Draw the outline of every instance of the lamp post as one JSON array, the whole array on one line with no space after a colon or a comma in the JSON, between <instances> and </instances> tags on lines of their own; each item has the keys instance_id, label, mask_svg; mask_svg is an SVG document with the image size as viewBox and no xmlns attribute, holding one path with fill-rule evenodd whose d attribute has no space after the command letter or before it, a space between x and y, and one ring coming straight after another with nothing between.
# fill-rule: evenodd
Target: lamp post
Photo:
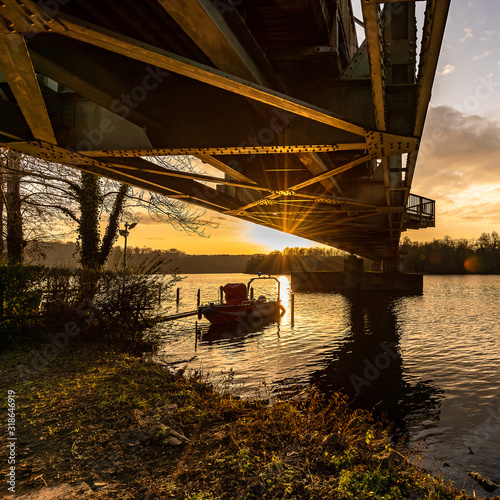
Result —
<instances>
[{"instance_id":1,"label":"lamp post","mask_svg":"<svg viewBox=\"0 0 500 500\"><path fill-rule=\"evenodd\" d=\"M125 225L125 230L119 229L119 234L125 238L124 245L124 249L123 270L123 289L125 289L125 278L126 270L127 242L127 238L130 232L130 230L134 228L137 224L136 222L130 224L126 222Z\"/></svg>"}]
</instances>

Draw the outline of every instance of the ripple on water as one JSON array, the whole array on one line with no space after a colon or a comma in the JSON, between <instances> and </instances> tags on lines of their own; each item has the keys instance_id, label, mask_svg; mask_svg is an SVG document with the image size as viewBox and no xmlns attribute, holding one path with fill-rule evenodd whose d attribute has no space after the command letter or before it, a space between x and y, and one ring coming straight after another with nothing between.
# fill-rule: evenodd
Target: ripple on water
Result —
<instances>
[{"instance_id":1,"label":"ripple on water","mask_svg":"<svg viewBox=\"0 0 500 500\"><path fill-rule=\"evenodd\" d=\"M217 375L233 372L237 391L244 396L267 387L271 395L297 385L304 386L313 383L326 392L341 388L361 406L381 409L398 424L414 446L423 448L424 463L445 473L461 487L466 486L471 494L474 483L465 473L472 468L500 483L500 370L500 276L425 276L424 293L420 296L389 298L376 294L348 297L337 294L297 293L295 303L295 326L290 325L289 280L282 276L282 298L287 311L280 325L270 324L259 331L242 336L195 341L194 322L184 321L166 333L163 355L166 360L192 360L187 366ZM216 297L219 285L228 282L247 282L248 275L192 275L181 285L184 309L192 309L198 288L202 289L202 298ZM394 345L395 354L381 370L374 365L384 347ZM353 384L353 375L365 379L365 385ZM263 291L270 297L274 290L268 287ZM450 467L438 469L445 461ZM468 445L474 450L474 455L469 455ZM366 371L370 362L375 369Z\"/></svg>"}]
</instances>

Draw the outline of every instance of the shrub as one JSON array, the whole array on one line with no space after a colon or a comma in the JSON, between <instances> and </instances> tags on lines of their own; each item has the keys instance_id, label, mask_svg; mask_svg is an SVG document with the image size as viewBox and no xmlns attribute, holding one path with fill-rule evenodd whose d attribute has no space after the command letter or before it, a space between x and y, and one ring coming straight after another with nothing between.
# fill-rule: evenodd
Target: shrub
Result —
<instances>
[{"instance_id":1,"label":"shrub","mask_svg":"<svg viewBox=\"0 0 500 500\"><path fill-rule=\"evenodd\" d=\"M102 341L111 342L132 350L147 346L151 347L154 339L151 328L163 314L162 304L169 298L173 286L178 280L177 276L166 279L163 275L141 274L122 275L108 271L102 272L79 269L75 270L58 268L50 269L37 266L2 266L0 270L0 294L3 298L0 302L4 310L0 317L0 349L28 340L51 341L51 333L64 330L67 324L76 323L80 332L77 339L85 341ZM149 341L144 340L147 331Z\"/></svg>"},{"instance_id":2,"label":"shrub","mask_svg":"<svg viewBox=\"0 0 500 500\"><path fill-rule=\"evenodd\" d=\"M41 266L1 265L0 270L0 349L14 343L18 343L33 336L37 321L43 286L47 270Z\"/></svg>"}]
</instances>

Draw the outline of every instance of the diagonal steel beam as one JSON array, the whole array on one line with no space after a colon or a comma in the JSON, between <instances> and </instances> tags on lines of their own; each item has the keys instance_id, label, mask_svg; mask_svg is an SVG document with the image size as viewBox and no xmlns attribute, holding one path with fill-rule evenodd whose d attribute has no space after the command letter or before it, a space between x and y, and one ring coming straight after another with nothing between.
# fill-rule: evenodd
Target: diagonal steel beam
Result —
<instances>
[{"instance_id":1,"label":"diagonal steel beam","mask_svg":"<svg viewBox=\"0 0 500 500\"><path fill-rule=\"evenodd\" d=\"M382 131L386 131L385 102L385 91L384 72L382 54L379 9L378 5L363 2L362 7L370 70L376 128Z\"/></svg>"},{"instance_id":2,"label":"diagonal steel beam","mask_svg":"<svg viewBox=\"0 0 500 500\"><path fill-rule=\"evenodd\" d=\"M23 33L30 36L40 33L49 32L53 29L54 25L57 21L50 17L43 9L40 2L36 3L24 0L2 0L0 3L1 10L0 19L0 33L5 33L7 34L14 33L18 34Z\"/></svg>"},{"instance_id":3,"label":"diagonal steel beam","mask_svg":"<svg viewBox=\"0 0 500 500\"><path fill-rule=\"evenodd\" d=\"M11 89L34 137L52 143L56 143L56 139L48 113L23 35L17 34L0 35L0 67L7 79Z\"/></svg>"},{"instance_id":4,"label":"diagonal steel beam","mask_svg":"<svg viewBox=\"0 0 500 500\"><path fill-rule=\"evenodd\" d=\"M66 15L60 15L67 29L58 28L54 31L60 34L101 48L187 77L242 96L304 117L360 136L364 137L366 132L364 127L350 122L338 115L275 91L263 87L196 62L176 55L139 41L81 21Z\"/></svg>"},{"instance_id":5,"label":"diagonal steel beam","mask_svg":"<svg viewBox=\"0 0 500 500\"><path fill-rule=\"evenodd\" d=\"M305 181L295 185L288 188L288 190L295 191L302 189L316 183L333 176L337 175L368 161L372 158L370 155L367 155L347 163L339 167L334 168L323 173L315 176Z\"/></svg>"},{"instance_id":6,"label":"diagonal steel beam","mask_svg":"<svg viewBox=\"0 0 500 500\"><path fill-rule=\"evenodd\" d=\"M183 199L191 203L220 212L239 208L243 204L240 200L202 184L186 179L171 179L167 182L164 176L154 173L141 172L140 176L133 172L128 172L119 169L108 163L96 160L80 153L40 141L9 143L10 148L29 155L65 165L98 175L110 178L124 183L171 197Z\"/></svg>"},{"instance_id":7,"label":"diagonal steel beam","mask_svg":"<svg viewBox=\"0 0 500 500\"><path fill-rule=\"evenodd\" d=\"M428 0L426 9L422 43L420 53L419 73L417 79L417 96L416 119L414 133L415 137L421 137L429 103L436 70L445 29L447 17L451 0Z\"/></svg>"},{"instance_id":8,"label":"diagonal steel beam","mask_svg":"<svg viewBox=\"0 0 500 500\"><path fill-rule=\"evenodd\" d=\"M195 156L203 162L212 166L216 168L222 172L226 174L237 181L243 182L256 185L257 183L243 174L210 155L201 153L197 153L193 156Z\"/></svg>"},{"instance_id":9,"label":"diagonal steel beam","mask_svg":"<svg viewBox=\"0 0 500 500\"><path fill-rule=\"evenodd\" d=\"M10 149L15 150L33 157L79 169L79 170L105 177L143 189L155 191L164 195L176 198L188 198L188 196L178 191L163 186L155 185L149 183L143 179L136 178L126 174L122 174L115 172L111 165L85 157L86 156L40 141L31 141L27 142L18 142L9 144Z\"/></svg>"},{"instance_id":10,"label":"diagonal steel beam","mask_svg":"<svg viewBox=\"0 0 500 500\"><path fill-rule=\"evenodd\" d=\"M322 159L317 153L298 153L296 155L301 162L306 166L311 173L317 175L325 171L329 170L329 168ZM343 191L337 180L332 177L321 181L323 186L329 190L336 190L338 194L343 194Z\"/></svg>"},{"instance_id":11,"label":"diagonal steel beam","mask_svg":"<svg viewBox=\"0 0 500 500\"><path fill-rule=\"evenodd\" d=\"M298 190L326 179L332 176L337 175L350 169L371 159L371 155L367 155L345 164L340 167L335 168L322 173L311 178L306 181L300 183L293 186L291 186L282 192L275 193L264 198L258 199L238 209L241 210L246 210L251 207L259 205L263 203L267 200L272 200L278 198L288 192L293 193Z\"/></svg>"},{"instance_id":12,"label":"diagonal steel beam","mask_svg":"<svg viewBox=\"0 0 500 500\"><path fill-rule=\"evenodd\" d=\"M228 25L225 18L212 0L157 0L163 9L167 12L196 44L210 59L218 69L270 88L274 88L277 80L269 63L265 64L266 58L256 43L254 45L254 51L261 51L259 59L260 65L257 65L252 56L242 44L239 39ZM260 67L264 65L268 69L266 76ZM271 72L271 78L267 77ZM239 16L235 10L235 15Z\"/></svg>"},{"instance_id":13,"label":"diagonal steel beam","mask_svg":"<svg viewBox=\"0 0 500 500\"><path fill-rule=\"evenodd\" d=\"M238 24L238 35L252 41L252 54L248 52L233 32L227 21L227 16L224 16L211 0L158 0L162 6L211 60L218 69L255 82L287 94L284 84L274 71L271 65L236 10L232 13L232 21L236 17ZM316 152L309 152L296 154L300 161L315 175L327 169L322 160ZM341 193L340 187L334 179L327 179L321 183L329 190L336 188Z\"/></svg>"},{"instance_id":14,"label":"diagonal steel beam","mask_svg":"<svg viewBox=\"0 0 500 500\"><path fill-rule=\"evenodd\" d=\"M157 0L163 9L171 16L184 31L209 58L218 69L270 88L286 93L286 90L281 80L275 73L271 65L236 10L232 11L230 16L222 14L213 1L209 0ZM200 160L211 165L235 179L240 181L254 183L250 179L208 154L196 154ZM237 23L238 37L228 23L229 17L233 24ZM247 50L250 44L251 51ZM246 43L241 43L240 38Z\"/></svg>"},{"instance_id":15,"label":"diagonal steel beam","mask_svg":"<svg viewBox=\"0 0 500 500\"><path fill-rule=\"evenodd\" d=\"M232 186L256 190L264 192L269 192L273 190L258 186L255 182L249 183L230 180L223 178L211 176L199 173L187 172L179 170L168 169L160 166L146 159L135 157L128 157L124 158L109 156L111 157L99 157L95 158L90 153L89 157L113 165L123 172L132 171L139 173L143 172L157 174L167 177L175 177L183 179L199 180L201 181Z\"/></svg>"}]
</instances>

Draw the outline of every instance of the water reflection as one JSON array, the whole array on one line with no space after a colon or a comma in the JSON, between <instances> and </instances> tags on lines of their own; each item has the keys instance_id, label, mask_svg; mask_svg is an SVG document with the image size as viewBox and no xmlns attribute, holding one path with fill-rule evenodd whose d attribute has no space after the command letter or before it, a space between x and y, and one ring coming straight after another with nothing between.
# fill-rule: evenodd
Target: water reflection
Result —
<instances>
[{"instance_id":1,"label":"water reflection","mask_svg":"<svg viewBox=\"0 0 500 500\"><path fill-rule=\"evenodd\" d=\"M352 402L352 406L375 411L375 415L384 416L395 424L400 434L406 434L407 429L416 422L426 420L436 421L439 417L443 391L436 387L431 380L415 380L406 374L403 364L400 342L400 332L395 310L396 296L381 293L357 292L346 295L348 320L350 327L343 341L329 354L327 365L311 374L311 383L327 394L336 391L343 391Z\"/></svg>"},{"instance_id":2,"label":"water reflection","mask_svg":"<svg viewBox=\"0 0 500 500\"><path fill-rule=\"evenodd\" d=\"M446 464L442 470L461 488L466 486L470 494L475 486L466 473L472 468L500 483L499 433L500 407L500 276L425 276L423 295L399 297L370 294L345 296L331 293L296 293L295 298L295 325L290 325L289 278L281 277L281 297L287 310L280 326L272 324L246 334L224 338L219 335L196 337L198 343L196 351L194 322L187 319L174 325L169 324L161 356L163 361L216 375L234 373L235 393L249 398L264 385L274 394L295 391L296 384L303 389L315 382L325 394L341 388L357 406L384 413L399 426L401 432L409 435L409 445L425 452L420 453L429 469ZM184 282L181 297L186 310L191 310L196 302L197 290L201 288L202 301L215 297L220 283L249 281L246 275L192 275ZM262 292L272 298L275 287ZM469 455L467 445L473 449L474 455Z\"/></svg>"},{"instance_id":3,"label":"water reflection","mask_svg":"<svg viewBox=\"0 0 500 500\"><path fill-rule=\"evenodd\" d=\"M271 324L276 324L276 332L279 337L280 326L281 318L277 317L269 317L257 320L252 324L245 322L237 324L227 324L217 325L213 324L208 327L201 327L197 333L201 345L223 344L225 348L238 347L242 345L246 340L263 333L264 329Z\"/></svg>"}]
</instances>

